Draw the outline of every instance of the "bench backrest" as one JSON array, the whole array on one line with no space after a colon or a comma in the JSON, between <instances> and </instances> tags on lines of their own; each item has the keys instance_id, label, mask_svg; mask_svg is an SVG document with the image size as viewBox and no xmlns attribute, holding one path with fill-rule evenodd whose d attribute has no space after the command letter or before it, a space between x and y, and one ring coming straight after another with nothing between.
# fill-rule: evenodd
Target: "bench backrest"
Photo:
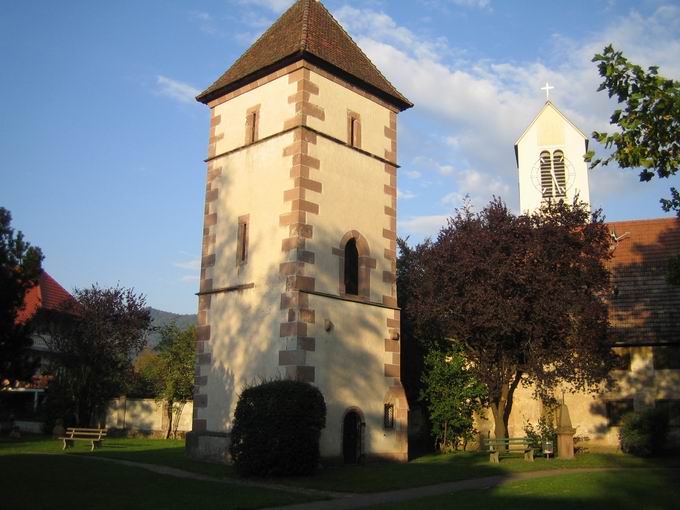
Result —
<instances>
[{"instance_id":1,"label":"bench backrest","mask_svg":"<svg viewBox=\"0 0 680 510\"><path fill-rule=\"evenodd\" d=\"M82 428L72 427L66 429L66 435L71 438L77 437L81 438L85 438L100 439L107 435L107 429L103 428Z\"/></svg>"},{"instance_id":2,"label":"bench backrest","mask_svg":"<svg viewBox=\"0 0 680 510\"><path fill-rule=\"evenodd\" d=\"M490 438L484 439L485 443L488 448L493 450L495 446L496 447L504 446L509 448L513 446L522 447L530 447L535 446L534 441L530 438L525 437L523 438L496 438L492 439Z\"/></svg>"}]
</instances>

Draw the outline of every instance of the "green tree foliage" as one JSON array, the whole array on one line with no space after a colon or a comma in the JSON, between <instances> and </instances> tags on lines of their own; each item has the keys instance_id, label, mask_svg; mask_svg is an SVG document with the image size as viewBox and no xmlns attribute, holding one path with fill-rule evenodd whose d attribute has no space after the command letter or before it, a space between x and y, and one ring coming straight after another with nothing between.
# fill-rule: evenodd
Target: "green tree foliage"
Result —
<instances>
[{"instance_id":1,"label":"green tree foliage","mask_svg":"<svg viewBox=\"0 0 680 510\"><path fill-rule=\"evenodd\" d=\"M55 354L52 370L55 376L48 390L48 399L60 403L60 408L52 409L52 413L59 413L66 423L74 422L82 426L90 425L100 416L106 402L127 390L127 385L132 379L132 362L136 355L143 349L150 324L149 312L144 297L129 289L119 287L103 288L94 285L87 289L76 289L74 293L75 301L66 303L58 317L48 318L41 324L45 342Z\"/></svg>"},{"instance_id":2,"label":"green tree foliage","mask_svg":"<svg viewBox=\"0 0 680 510\"><path fill-rule=\"evenodd\" d=\"M649 181L656 175L661 178L670 178L676 174L680 165L680 82L658 75L658 66L650 66L646 71L641 67L628 61L621 52L610 46L605 47L603 53L594 55L593 62L597 62L599 73L604 79L597 91L607 90L609 97L616 97L619 104L623 104L623 108L616 109L610 119L610 123L618 128L617 133L593 132L593 138L612 151L608 157L594 159L595 151L589 151L586 155L586 160L591 162L591 168L616 161L621 168L640 168L640 181ZM680 190L671 186L669 198L661 199L662 208L666 211L675 210L680 217ZM680 285L680 253L670 260L668 277L669 283Z\"/></svg>"},{"instance_id":3,"label":"green tree foliage","mask_svg":"<svg viewBox=\"0 0 680 510\"><path fill-rule=\"evenodd\" d=\"M246 388L239 397L235 412L231 436L230 452L237 472L242 476L284 476L313 474L317 469L320 456L319 443L321 431L326 425L326 406L322 395L317 388L307 383L289 380L276 380Z\"/></svg>"},{"instance_id":4,"label":"green tree foliage","mask_svg":"<svg viewBox=\"0 0 680 510\"><path fill-rule=\"evenodd\" d=\"M465 449L467 442L474 436L474 414L482 411L486 395L486 387L477 380L468 365L460 349L450 349L446 351L433 350L425 356L426 371L422 374L423 388L420 399L426 403L434 437L440 451L456 450L462 445Z\"/></svg>"},{"instance_id":5,"label":"green tree foliage","mask_svg":"<svg viewBox=\"0 0 680 510\"><path fill-rule=\"evenodd\" d=\"M598 90L607 90L610 98L616 96L617 100L623 107L615 110L610 119L610 123L619 129L615 133L595 132L591 135L607 149L614 149L608 157L594 159L595 153L591 150L586 156L591 162L591 168L616 161L621 168L640 168L640 181L649 181L656 175L661 178L668 178L676 174L680 165L680 82L665 78L658 74L658 67L650 66L646 71L641 67L628 61L621 52L608 45L602 53L594 56L593 61L598 63L599 73L604 79ZM671 198L661 200L664 211L676 210L680 215L680 195L677 189L671 188Z\"/></svg>"},{"instance_id":6,"label":"green tree foliage","mask_svg":"<svg viewBox=\"0 0 680 510\"><path fill-rule=\"evenodd\" d=\"M414 329L415 325L408 315L402 313L401 320L401 357L410 361L402 369L402 380L408 399L412 406L417 403L423 386L422 375L424 368L424 359L428 346L417 340ZM397 285L398 305L403 310L408 308L418 286L422 280L424 270L421 263L423 254L429 246L427 241L412 248L408 245L407 241L398 237L397 242L399 253L397 261Z\"/></svg>"},{"instance_id":7,"label":"green tree foliage","mask_svg":"<svg viewBox=\"0 0 680 510\"><path fill-rule=\"evenodd\" d=\"M11 213L0 206L0 383L6 379L12 383L19 379L26 379L32 375L33 367L28 354L28 350L32 344L30 337L31 331L31 322L17 323L17 315L23 306L26 292L37 284L41 273L42 254L39 248L31 246L24 238L21 231L15 232L11 226Z\"/></svg>"},{"instance_id":8,"label":"green tree foliage","mask_svg":"<svg viewBox=\"0 0 680 510\"><path fill-rule=\"evenodd\" d=\"M158 356L150 362L145 371L154 383L156 398L164 402L168 420L168 427L165 434L166 439L175 433L185 404L193 398L195 366L196 327L192 325L183 330L178 327L174 321L160 329L161 339L155 350Z\"/></svg>"},{"instance_id":9,"label":"green tree foliage","mask_svg":"<svg viewBox=\"0 0 680 510\"><path fill-rule=\"evenodd\" d=\"M418 265L419 285L415 286L404 312L414 324L414 334L420 341L441 349L453 338L459 343L473 375L486 386L497 437L505 437L515 391L519 384L533 384L537 397L550 401L556 387L566 382L576 390L595 389L596 385L606 380L613 358L606 336L608 311L604 299L610 292L609 273L604 264L610 257L610 236L599 211L591 215L583 204L549 204L532 216L514 216L500 199L495 199L477 215L468 210L459 211L440 232L436 240L422 251Z\"/></svg>"}]
</instances>

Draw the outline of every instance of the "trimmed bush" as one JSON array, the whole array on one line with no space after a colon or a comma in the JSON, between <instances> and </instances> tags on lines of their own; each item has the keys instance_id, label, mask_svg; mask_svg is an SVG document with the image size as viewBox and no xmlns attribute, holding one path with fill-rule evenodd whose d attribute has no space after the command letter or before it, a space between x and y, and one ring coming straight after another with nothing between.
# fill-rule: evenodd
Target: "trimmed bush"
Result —
<instances>
[{"instance_id":1,"label":"trimmed bush","mask_svg":"<svg viewBox=\"0 0 680 510\"><path fill-rule=\"evenodd\" d=\"M662 454L665 448L667 440L669 425L668 415L665 410L652 408L639 413L629 413L622 418L619 434L620 445L622 452L644 457Z\"/></svg>"},{"instance_id":2,"label":"trimmed bush","mask_svg":"<svg viewBox=\"0 0 680 510\"><path fill-rule=\"evenodd\" d=\"M322 395L318 389L307 383L289 380L278 380L264 383L247 388L242 392L237 403L231 437L230 453L236 469L241 476L292 476L313 474L318 467L320 454L319 443L321 430L325 427L326 415L326 406Z\"/></svg>"}]
</instances>

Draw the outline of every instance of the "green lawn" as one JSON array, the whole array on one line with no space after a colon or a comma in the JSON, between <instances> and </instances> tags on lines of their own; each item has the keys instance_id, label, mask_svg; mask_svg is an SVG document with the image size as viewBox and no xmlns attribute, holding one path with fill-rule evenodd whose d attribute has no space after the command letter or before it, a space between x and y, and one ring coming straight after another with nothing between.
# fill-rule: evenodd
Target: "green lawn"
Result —
<instances>
[{"instance_id":1,"label":"green lawn","mask_svg":"<svg viewBox=\"0 0 680 510\"><path fill-rule=\"evenodd\" d=\"M110 438L104 441L101 448L91 452L89 443L76 441L74 447L63 452L63 442L47 437L39 436L27 436L19 441L11 441L4 439L0 439L0 456L12 454L35 453L100 456L143 463L168 466L193 472L221 478L234 476L232 468L228 466L191 461L184 455L184 440L169 440Z\"/></svg>"},{"instance_id":2,"label":"green lawn","mask_svg":"<svg viewBox=\"0 0 680 510\"><path fill-rule=\"evenodd\" d=\"M621 467L632 468L676 466L680 467L680 460L676 459L647 460L616 453L585 453L572 460L566 460L537 458L534 463L526 462L520 457L502 458L501 463L496 465L489 463L488 454L475 452L425 456L405 464L370 464L366 466L340 466L327 468L312 478L277 480L284 483L318 489L327 490L355 492L372 492L420 486L452 481L496 475L505 473L546 470L567 470L577 468Z\"/></svg>"},{"instance_id":3,"label":"green lawn","mask_svg":"<svg viewBox=\"0 0 680 510\"><path fill-rule=\"evenodd\" d=\"M435 510L451 509L460 510L476 510L490 508L508 510L544 509L567 510L598 510L612 508L619 510L661 510L680 508L680 486L678 472L658 471L641 469L633 471L624 471L589 473L562 473L558 476L531 480L512 482L493 489L467 490L445 495L371 507L374 510L398 510L402 509Z\"/></svg>"},{"instance_id":4,"label":"green lawn","mask_svg":"<svg viewBox=\"0 0 680 510\"><path fill-rule=\"evenodd\" d=\"M92 460L73 455L36 455L6 454L0 454L0 507L4 510L34 510L113 509L191 508L210 509L250 509L308 501L306 496L265 489L232 485L223 483L188 480L152 473L142 469Z\"/></svg>"},{"instance_id":5,"label":"green lawn","mask_svg":"<svg viewBox=\"0 0 680 510\"><path fill-rule=\"evenodd\" d=\"M489 464L487 453L459 453L454 454L425 456L406 464L372 464L365 466L327 466L314 477L268 480L272 482L323 490L354 492L372 492L405 488L520 471L530 471L550 469L565 470L576 468L615 467L642 468L660 466L680 466L680 459L645 460L621 454L591 453L583 454L570 461L555 459L548 460L541 458L532 463L525 462L521 457L504 457L499 465ZM185 457L183 441L148 440L142 439L112 439L105 440L102 448L90 454L88 445L82 443L67 451L67 456L80 455L93 455L168 466L221 478L235 478L232 467L191 461ZM0 460L3 455L27 453L62 453L61 442L47 438L28 438L19 442L0 441Z\"/></svg>"}]
</instances>

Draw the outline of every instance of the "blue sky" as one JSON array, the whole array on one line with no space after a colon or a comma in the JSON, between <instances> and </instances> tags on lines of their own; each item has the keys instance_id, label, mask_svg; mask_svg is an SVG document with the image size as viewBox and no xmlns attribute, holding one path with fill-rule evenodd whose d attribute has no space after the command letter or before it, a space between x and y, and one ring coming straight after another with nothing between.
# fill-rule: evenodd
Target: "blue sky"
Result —
<instances>
[{"instance_id":1,"label":"blue sky","mask_svg":"<svg viewBox=\"0 0 680 510\"><path fill-rule=\"evenodd\" d=\"M180 313L195 313L200 251L209 112L192 97L219 76L292 1L288 0L122 0L115 2L29 0L0 3L0 204L13 212L13 224L46 253L44 268L69 290L94 284L130 286L145 294L151 306ZM548 79L555 87L550 99L585 132L606 129L613 105L597 89L599 78L590 58L610 41L641 65L659 64L661 74L680 79L680 3L659 1L585 1L553 2L494 0L328 0L324 2L389 79L417 105L400 116L399 233L416 241L434 233L468 193L478 208L496 194L518 209L518 189L512 144L545 102L541 87ZM591 174L591 200L611 221L662 216L658 201L677 180L639 184L636 172L608 168Z\"/></svg>"}]
</instances>

